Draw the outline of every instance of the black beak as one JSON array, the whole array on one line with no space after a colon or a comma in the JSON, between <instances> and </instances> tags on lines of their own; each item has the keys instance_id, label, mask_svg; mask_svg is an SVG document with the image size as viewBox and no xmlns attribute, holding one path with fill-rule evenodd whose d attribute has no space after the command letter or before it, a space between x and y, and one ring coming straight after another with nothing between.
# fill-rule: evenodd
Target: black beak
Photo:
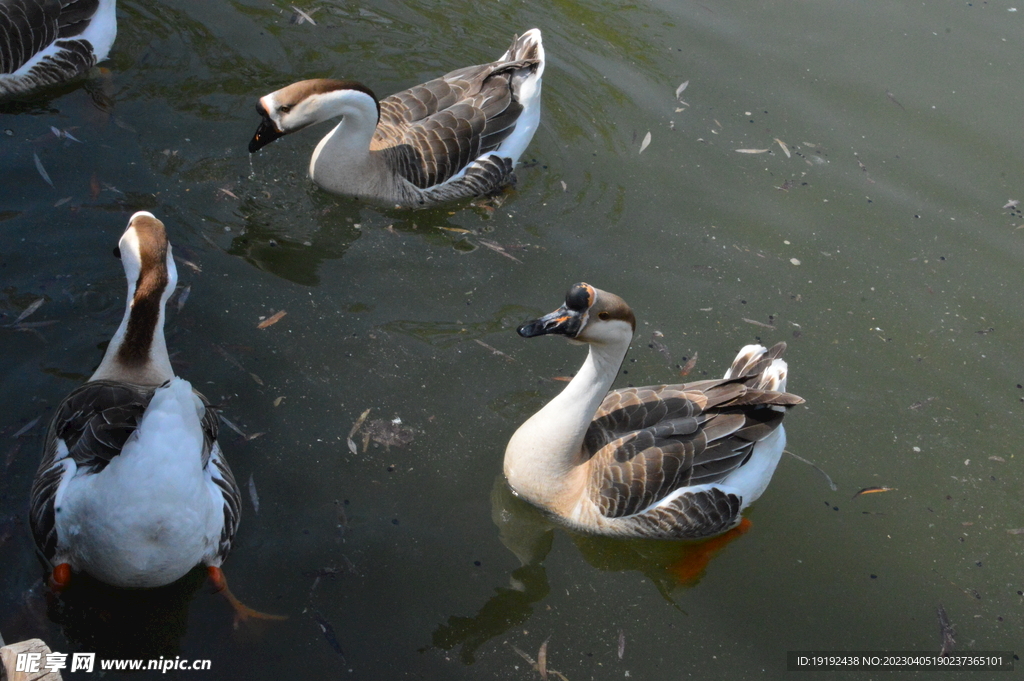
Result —
<instances>
[{"instance_id":1,"label":"black beak","mask_svg":"<svg viewBox=\"0 0 1024 681\"><path fill-rule=\"evenodd\" d=\"M530 338L542 335L557 334L564 335L573 338L578 334L582 325L582 316L580 312L571 310L564 305L558 309L540 318L522 324L517 330L520 336Z\"/></svg>"},{"instance_id":2,"label":"black beak","mask_svg":"<svg viewBox=\"0 0 1024 681\"><path fill-rule=\"evenodd\" d=\"M277 129L275 125L261 105L257 104L257 112L260 113L263 119L253 138L250 142L248 148L250 154L254 153L263 147L277 139L285 134Z\"/></svg>"}]
</instances>

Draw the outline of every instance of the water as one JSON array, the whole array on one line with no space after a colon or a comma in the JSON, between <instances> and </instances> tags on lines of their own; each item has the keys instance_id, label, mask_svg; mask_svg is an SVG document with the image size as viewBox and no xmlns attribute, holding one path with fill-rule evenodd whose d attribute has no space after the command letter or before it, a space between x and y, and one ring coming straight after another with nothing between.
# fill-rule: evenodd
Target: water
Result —
<instances>
[{"instance_id":1,"label":"water","mask_svg":"<svg viewBox=\"0 0 1024 681\"><path fill-rule=\"evenodd\" d=\"M1007 200L1023 198L1018 86L1021 14L1010 2L835 4L397 3L300 5L318 24L289 24L290 11L263 2L191 3L119 3L119 35L104 77L0 109L0 322L8 323L40 296L47 301L28 321L56 320L36 334L0 329L0 458L0 630L8 641L41 635L56 651L86 650L82 635L110 605L77 606L84 625L48 617L23 513L47 418L60 399L92 371L123 310L124 275L109 254L132 212L149 209L166 222L190 296L180 313L172 303L167 337L176 367L253 440L223 430L225 453L243 487L252 475L261 503L257 514L248 498L235 547L225 566L234 593L249 605L290 619L233 626L229 606L202 587L132 642L145 654L212 659L209 678L531 678L529 662L548 637L548 666L570 678L782 678L788 649L938 651L937 605L949 612L961 650L1013 650L1022 627L1021 507L1019 339L1024 316L1018 290L1024 218ZM754 340L789 342L790 389L808 401L786 417L790 449L829 475L787 456L751 514L752 529L720 550L697 583L678 585L665 568L679 558L677 545L585 539L550 527L531 509L502 493L500 459L509 435L583 362L583 351L554 339L522 340L512 330L526 318L555 308L575 280L619 293L638 314L638 333L617 385L678 381L678 365L698 353L691 379L721 374L739 347ZM251 107L260 95L305 76L357 77L382 95L503 52L514 32L540 26L548 53L543 118L512 195L495 211L459 205L421 212L387 211L327 195L305 179L307 159L326 126L281 139L249 161L245 148L259 121ZM398 417L412 442L388 447L347 436L365 409L383 427ZM49 127L70 130L83 144L54 138ZM288 314L266 330L256 324L281 309ZM53 189L38 177L32 154L46 166ZM15 441L11 436L39 415L42 421ZM872 485L898 489L850 498ZM655 330L671 357L651 347Z\"/></svg>"}]
</instances>

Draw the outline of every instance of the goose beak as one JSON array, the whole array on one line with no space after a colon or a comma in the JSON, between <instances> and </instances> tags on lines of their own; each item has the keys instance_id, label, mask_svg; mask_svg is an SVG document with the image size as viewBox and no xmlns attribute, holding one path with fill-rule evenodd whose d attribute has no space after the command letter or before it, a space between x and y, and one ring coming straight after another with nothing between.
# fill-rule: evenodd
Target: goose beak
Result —
<instances>
[{"instance_id":1,"label":"goose beak","mask_svg":"<svg viewBox=\"0 0 1024 681\"><path fill-rule=\"evenodd\" d=\"M257 104L256 110L263 118L261 123L254 136L250 142L248 148L250 154L254 153L263 147L284 135L285 133L279 130L276 125L270 118L266 111L261 104Z\"/></svg>"},{"instance_id":2,"label":"goose beak","mask_svg":"<svg viewBox=\"0 0 1024 681\"><path fill-rule=\"evenodd\" d=\"M525 323L518 327L517 331L523 338L530 338L542 335L556 334L564 335L574 339L582 327L583 317L580 312L571 310L564 305L558 309L540 318Z\"/></svg>"}]
</instances>

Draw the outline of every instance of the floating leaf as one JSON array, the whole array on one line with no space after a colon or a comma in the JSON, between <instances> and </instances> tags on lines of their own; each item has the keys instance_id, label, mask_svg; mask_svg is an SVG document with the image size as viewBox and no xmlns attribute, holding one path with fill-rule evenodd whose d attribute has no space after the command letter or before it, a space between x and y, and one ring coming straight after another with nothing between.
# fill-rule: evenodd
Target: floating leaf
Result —
<instances>
[{"instance_id":1,"label":"floating leaf","mask_svg":"<svg viewBox=\"0 0 1024 681\"><path fill-rule=\"evenodd\" d=\"M46 183L53 187L54 185L37 154L34 153L33 156L34 160L37 170Z\"/></svg>"},{"instance_id":2,"label":"floating leaf","mask_svg":"<svg viewBox=\"0 0 1024 681\"><path fill-rule=\"evenodd\" d=\"M275 324L281 320L288 312L281 310L270 317L264 320L257 325L257 329L264 329Z\"/></svg>"},{"instance_id":3,"label":"floating leaf","mask_svg":"<svg viewBox=\"0 0 1024 681\"><path fill-rule=\"evenodd\" d=\"M774 138L774 141L781 147L785 154L787 158L791 158L791 154L789 150L787 145L778 138Z\"/></svg>"},{"instance_id":4,"label":"floating leaf","mask_svg":"<svg viewBox=\"0 0 1024 681\"><path fill-rule=\"evenodd\" d=\"M259 500L254 480L253 474L250 474L248 482L248 490L251 502L254 508L254 512L258 514L259 510Z\"/></svg>"},{"instance_id":5,"label":"floating leaf","mask_svg":"<svg viewBox=\"0 0 1024 681\"><path fill-rule=\"evenodd\" d=\"M676 99L679 99L680 95L685 91L689 84L689 79L678 86L675 92Z\"/></svg>"},{"instance_id":6,"label":"floating leaf","mask_svg":"<svg viewBox=\"0 0 1024 681\"><path fill-rule=\"evenodd\" d=\"M882 493L892 491L894 491L898 488L882 487L868 487L860 490L853 495L852 499L865 494Z\"/></svg>"},{"instance_id":7,"label":"floating leaf","mask_svg":"<svg viewBox=\"0 0 1024 681\"><path fill-rule=\"evenodd\" d=\"M648 131L645 136L641 144L640 149L638 153L642 153L649 145L651 142L652 136L650 131Z\"/></svg>"},{"instance_id":8,"label":"floating leaf","mask_svg":"<svg viewBox=\"0 0 1024 681\"><path fill-rule=\"evenodd\" d=\"M180 313L189 297L190 293L190 285L189 285L180 290L178 295L176 303L178 312Z\"/></svg>"},{"instance_id":9,"label":"floating leaf","mask_svg":"<svg viewBox=\"0 0 1024 681\"><path fill-rule=\"evenodd\" d=\"M29 305L17 318L11 325L12 326L16 325L31 315L45 302L45 298L39 298Z\"/></svg>"},{"instance_id":10,"label":"floating leaf","mask_svg":"<svg viewBox=\"0 0 1024 681\"><path fill-rule=\"evenodd\" d=\"M12 437L16 439L33 428L39 421L41 417L37 417L16 432Z\"/></svg>"},{"instance_id":11,"label":"floating leaf","mask_svg":"<svg viewBox=\"0 0 1024 681\"><path fill-rule=\"evenodd\" d=\"M770 150L766 148L767 149L738 149L734 150L738 153L751 154L758 154L765 153Z\"/></svg>"}]
</instances>

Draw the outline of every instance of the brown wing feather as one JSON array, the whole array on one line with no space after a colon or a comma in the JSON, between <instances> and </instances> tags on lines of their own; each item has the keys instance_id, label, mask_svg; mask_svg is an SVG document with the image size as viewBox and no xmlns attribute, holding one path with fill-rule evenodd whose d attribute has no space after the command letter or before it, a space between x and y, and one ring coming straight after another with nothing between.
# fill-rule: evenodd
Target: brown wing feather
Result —
<instances>
[{"instance_id":1,"label":"brown wing feather","mask_svg":"<svg viewBox=\"0 0 1024 681\"><path fill-rule=\"evenodd\" d=\"M719 482L749 459L754 443L767 436L781 424L784 414L783 407L802 402L796 395L747 388L748 376L684 385L631 388L608 393L585 436L584 452L591 457L591 497L605 517L622 517L636 514L664 499L680 487Z\"/></svg>"},{"instance_id":2,"label":"brown wing feather","mask_svg":"<svg viewBox=\"0 0 1024 681\"><path fill-rule=\"evenodd\" d=\"M513 95L512 83L518 71L535 67L536 61L520 60L467 67L393 95L380 102L380 118L370 150L386 152L402 176L415 186L421 189L444 183L481 155L494 150L514 129L523 108Z\"/></svg>"}]
</instances>

